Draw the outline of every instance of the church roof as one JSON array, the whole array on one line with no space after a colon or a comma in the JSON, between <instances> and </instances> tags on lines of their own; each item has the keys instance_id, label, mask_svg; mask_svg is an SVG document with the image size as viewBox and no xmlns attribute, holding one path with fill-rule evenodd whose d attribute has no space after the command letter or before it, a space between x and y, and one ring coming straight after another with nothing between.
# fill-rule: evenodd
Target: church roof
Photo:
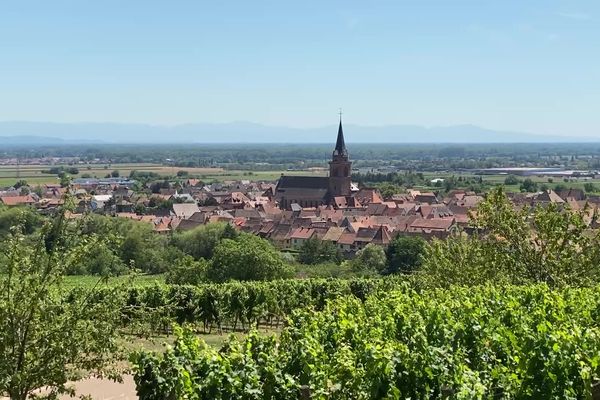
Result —
<instances>
[{"instance_id":1,"label":"church roof","mask_svg":"<svg viewBox=\"0 0 600 400\"><path fill-rule=\"evenodd\" d=\"M286 175L280 177L277 187L277 189L291 189L295 188L312 189L322 189L327 190L329 186L329 177L299 176L284 176Z\"/></svg>"}]
</instances>

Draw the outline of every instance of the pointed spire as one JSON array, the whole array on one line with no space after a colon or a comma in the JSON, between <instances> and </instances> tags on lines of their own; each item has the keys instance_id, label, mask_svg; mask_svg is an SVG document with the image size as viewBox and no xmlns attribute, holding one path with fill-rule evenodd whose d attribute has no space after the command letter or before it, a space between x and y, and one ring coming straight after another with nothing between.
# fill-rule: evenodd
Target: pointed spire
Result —
<instances>
[{"instance_id":1,"label":"pointed spire","mask_svg":"<svg viewBox=\"0 0 600 400\"><path fill-rule=\"evenodd\" d=\"M343 133L342 122L342 113L340 108L340 118L338 131L335 149L334 151L334 155L347 155L347 152Z\"/></svg>"}]
</instances>

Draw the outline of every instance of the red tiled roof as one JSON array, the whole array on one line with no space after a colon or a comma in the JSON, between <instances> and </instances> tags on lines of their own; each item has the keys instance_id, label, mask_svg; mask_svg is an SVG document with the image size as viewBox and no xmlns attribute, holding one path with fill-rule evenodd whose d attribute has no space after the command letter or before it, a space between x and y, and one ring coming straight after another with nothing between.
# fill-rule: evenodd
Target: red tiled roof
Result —
<instances>
[{"instance_id":1,"label":"red tiled roof","mask_svg":"<svg viewBox=\"0 0 600 400\"><path fill-rule=\"evenodd\" d=\"M31 195L27 195L25 196L1 196L0 198L0 202L8 206L12 206L28 204L33 204L36 202L35 201Z\"/></svg>"},{"instance_id":2,"label":"red tiled roof","mask_svg":"<svg viewBox=\"0 0 600 400\"><path fill-rule=\"evenodd\" d=\"M313 228L305 228L301 227L294 230L290 236L291 239L310 239L314 233L315 232Z\"/></svg>"}]
</instances>

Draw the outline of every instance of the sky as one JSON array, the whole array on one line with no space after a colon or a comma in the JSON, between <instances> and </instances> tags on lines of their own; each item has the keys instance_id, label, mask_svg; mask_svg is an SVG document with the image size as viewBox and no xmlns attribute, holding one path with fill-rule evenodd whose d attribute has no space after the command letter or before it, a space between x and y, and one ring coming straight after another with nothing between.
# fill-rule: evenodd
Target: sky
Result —
<instances>
[{"instance_id":1,"label":"sky","mask_svg":"<svg viewBox=\"0 0 600 400\"><path fill-rule=\"evenodd\" d=\"M600 1L517 0L311 1L293 1L71 0L0 0L0 121L119 122L170 125L199 122L219 123L242 121L289 127L313 127L334 124L341 106L346 122L362 125L411 124L429 126L472 124L493 129L555 135L600 137Z\"/></svg>"}]
</instances>

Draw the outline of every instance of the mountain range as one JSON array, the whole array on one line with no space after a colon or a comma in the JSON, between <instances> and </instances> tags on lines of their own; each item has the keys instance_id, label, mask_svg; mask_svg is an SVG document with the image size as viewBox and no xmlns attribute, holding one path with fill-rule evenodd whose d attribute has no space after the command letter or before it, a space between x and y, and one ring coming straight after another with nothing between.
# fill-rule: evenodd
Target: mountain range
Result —
<instances>
[{"instance_id":1,"label":"mountain range","mask_svg":"<svg viewBox=\"0 0 600 400\"><path fill-rule=\"evenodd\" d=\"M326 126L314 128L300 128L278 127L248 122L237 122L217 124L199 123L170 126L116 123L62 123L40 122L8 122L0 122L0 144L11 145L25 144L32 145L90 143L319 143L335 141L337 126ZM344 124L344 133L348 143L500 143L597 142L600 137L576 137L556 136L494 130L471 125L461 125L430 127L406 125L368 126Z\"/></svg>"}]
</instances>

